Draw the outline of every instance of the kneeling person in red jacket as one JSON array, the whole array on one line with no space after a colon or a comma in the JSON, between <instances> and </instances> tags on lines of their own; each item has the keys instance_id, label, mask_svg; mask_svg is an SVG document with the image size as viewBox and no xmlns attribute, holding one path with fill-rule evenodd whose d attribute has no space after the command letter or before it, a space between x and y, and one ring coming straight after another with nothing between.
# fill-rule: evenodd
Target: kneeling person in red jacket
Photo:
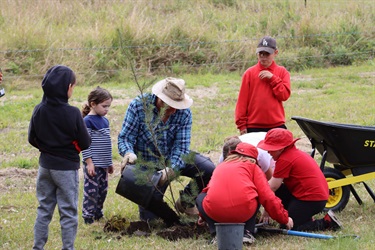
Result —
<instances>
[{"instance_id":1,"label":"kneeling person in red jacket","mask_svg":"<svg viewBox=\"0 0 375 250\"><path fill-rule=\"evenodd\" d=\"M294 143L300 138L294 139L292 133L288 130L279 128L275 128L267 132L265 139L259 142L257 146L262 149L268 151L276 162L273 177L268 181L271 189L275 192L276 196L280 198L285 208L288 210L289 216L293 218L294 224L293 230L303 231L336 230L342 228L342 223L338 220L333 211L329 211L323 218L319 219L313 218L318 214L322 212L326 205L329 195L328 185L323 173L314 159L308 154L298 149ZM264 212L259 221L268 222L268 214Z\"/></svg>"},{"instance_id":2,"label":"kneeling person in red jacket","mask_svg":"<svg viewBox=\"0 0 375 250\"><path fill-rule=\"evenodd\" d=\"M276 197L274 193L270 188L266 178L256 161L258 153L257 148L250 144L241 142L237 146L235 150L230 153L223 163L218 165L214 171L210 181L206 188L199 194L196 200L198 210L203 219L207 222L212 236L216 236L215 223L245 223L245 229L243 243L250 243L254 242L253 234L255 230L255 221L257 212L261 204L274 220L284 225L289 229L293 227L293 220L288 216L288 212L284 208L280 199Z\"/></svg>"}]
</instances>

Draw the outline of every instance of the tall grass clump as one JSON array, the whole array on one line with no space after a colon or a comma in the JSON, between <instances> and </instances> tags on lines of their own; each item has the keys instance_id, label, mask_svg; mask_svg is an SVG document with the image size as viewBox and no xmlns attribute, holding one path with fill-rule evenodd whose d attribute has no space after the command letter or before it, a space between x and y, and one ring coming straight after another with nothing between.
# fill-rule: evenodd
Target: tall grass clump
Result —
<instances>
[{"instance_id":1,"label":"tall grass clump","mask_svg":"<svg viewBox=\"0 0 375 250\"><path fill-rule=\"evenodd\" d=\"M270 35L276 37L281 53L289 52L286 61L306 57L288 65L289 71L297 71L312 67L347 65L374 58L374 34L373 24L375 20L374 9L375 3L363 0L355 1L345 1L345 5L335 1L326 1L274 0L270 2L229 0L182 1L178 0L164 1L121 1L117 0L109 1L102 0L90 1L53 1L47 0L25 1L12 1L0 0L0 34L2 38L0 42L0 59L7 76L17 76L28 77L42 74L52 65L59 63L68 65L80 73L84 82L91 83L130 77L129 68L124 55L118 46L120 33L135 62L137 71L145 75L162 75L189 72L215 72L242 71L254 63L255 59L254 51L259 38L265 35Z\"/></svg>"}]
</instances>

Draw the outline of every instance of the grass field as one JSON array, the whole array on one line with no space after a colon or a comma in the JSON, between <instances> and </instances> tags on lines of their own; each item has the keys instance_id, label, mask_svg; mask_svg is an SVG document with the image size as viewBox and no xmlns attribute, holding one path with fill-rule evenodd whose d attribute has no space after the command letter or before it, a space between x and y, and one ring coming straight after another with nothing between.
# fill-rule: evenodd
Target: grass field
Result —
<instances>
[{"instance_id":1,"label":"grass field","mask_svg":"<svg viewBox=\"0 0 375 250\"><path fill-rule=\"evenodd\" d=\"M19 89L11 89L0 100L0 190L0 249L30 249L33 241L33 225L36 214L35 182L38 152L27 143L27 128L33 107L40 101L42 94L38 79ZM371 126L375 124L375 106L372 102L375 98L375 60L356 66L308 70L292 74L292 96L285 104L288 128L298 137L303 138L297 146L307 151L309 145L304 135L295 122L291 120L291 116L300 116L318 120ZM187 82L187 92L194 99L193 114L192 148L210 156L215 163L220 153L222 142L225 137L237 133L234 123L233 112L241 77L238 73L218 75L207 74L201 75L181 75ZM269 249L373 249L375 232L372 228L375 217L374 201L370 198L361 184L354 184L364 202L361 206L351 197L348 206L337 216L343 221L344 229L338 232L328 232L333 235L338 236L357 234L362 238L356 240L342 237L331 240L322 240L282 235L263 238L259 237L254 245L248 248ZM147 238L122 236L118 234L103 232L104 221L87 227L80 218L76 249L216 249L216 246L207 245L206 239L202 238L173 242L167 241L155 235ZM137 94L137 90L133 82L124 83L108 83L100 85L113 93L114 100L108 117L110 121L116 171L111 177L109 183L109 193L105 205L105 217L110 218L116 214L132 221L138 220L137 207L114 192L119 176L119 168L120 158L117 152L117 137L127 105ZM46 249L60 249L61 243L57 212L50 226L50 236ZM78 85L70 103L80 108L93 86ZM367 181L370 187L375 188L375 181ZM175 191L180 188L177 183L173 185ZM82 200L82 188L80 194L80 207Z\"/></svg>"},{"instance_id":2,"label":"grass field","mask_svg":"<svg viewBox=\"0 0 375 250\"><path fill-rule=\"evenodd\" d=\"M209 156L217 164L224 138L238 133L234 123L234 110L242 74L246 68L256 63L255 46L261 36L270 35L277 39L280 54L275 60L292 72L292 96L285 104L287 128L302 139L296 143L299 148L308 152L312 146L291 116L299 116L317 120L371 126L375 126L375 29L375 2L370 0L273 0L269 1L241 0L64 0L26 0L20 1L0 0L0 66L4 73L5 96L0 99L0 250L31 249L33 242L33 226L36 215L35 183L38 164L38 151L27 142L27 130L33 107L40 102L42 95L40 83L45 71L54 64L68 65L77 72L78 85L70 101L71 105L81 107L90 91L98 85L109 90L114 98L108 117L113 141L113 157L116 170L109 180L109 191L105 206L105 219L120 216L130 221L138 220L138 207L115 193L115 188L120 176L119 166L121 158L117 152L117 138L128 103L139 93L131 74L130 64L134 63L141 82L173 76L185 79L187 83L187 92L194 100L191 148ZM375 220L375 205L361 183L354 185L364 203L359 206L352 195L347 206L338 216L345 226L340 232L326 232L339 237L332 240L321 240L282 235L258 237L256 243L247 249L374 249L375 232L372 225ZM76 246L77 250L96 249L216 249L203 237L173 242L162 239L153 233L150 237L131 237L103 231L104 221L87 226L80 217ZM59 218L57 211L50 226L50 234L46 249L61 249ZM177 193L182 184L173 183L173 191ZM358 234L360 239L339 236ZM375 189L375 179L366 183ZM82 187L80 188L79 209L82 203ZM322 158L318 154L317 163Z\"/></svg>"}]
</instances>

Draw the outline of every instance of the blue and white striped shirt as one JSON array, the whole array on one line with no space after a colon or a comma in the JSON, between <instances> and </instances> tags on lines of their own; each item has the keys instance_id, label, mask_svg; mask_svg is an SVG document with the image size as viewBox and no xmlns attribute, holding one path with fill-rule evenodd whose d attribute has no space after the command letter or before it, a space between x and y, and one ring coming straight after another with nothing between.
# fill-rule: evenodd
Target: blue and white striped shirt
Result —
<instances>
[{"instance_id":1,"label":"blue and white striped shirt","mask_svg":"<svg viewBox=\"0 0 375 250\"><path fill-rule=\"evenodd\" d=\"M179 170L185 166L181 156L189 154L190 148L191 131L192 123L192 114L190 109L176 110L165 123L160 120L159 112L155 105L157 96L153 94L145 94L143 99L140 95L130 103L126 113L118 139L118 148L120 155L124 156L127 152L135 153L138 157L142 157L143 160L158 163L160 159L159 149L162 157L164 157L166 161L170 161L172 169ZM149 108L144 109L143 102ZM146 119L152 120L147 123ZM149 128L151 124L152 129ZM156 147L154 142L156 142Z\"/></svg>"},{"instance_id":2,"label":"blue and white striped shirt","mask_svg":"<svg viewBox=\"0 0 375 250\"><path fill-rule=\"evenodd\" d=\"M87 149L82 151L83 160L85 161L87 158L91 158L93 162L95 167L107 168L113 165L112 158L112 145L111 141L109 123L108 119L103 116L97 115L88 115L84 117L84 121L86 125L87 129L92 141L90 147Z\"/></svg>"}]
</instances>

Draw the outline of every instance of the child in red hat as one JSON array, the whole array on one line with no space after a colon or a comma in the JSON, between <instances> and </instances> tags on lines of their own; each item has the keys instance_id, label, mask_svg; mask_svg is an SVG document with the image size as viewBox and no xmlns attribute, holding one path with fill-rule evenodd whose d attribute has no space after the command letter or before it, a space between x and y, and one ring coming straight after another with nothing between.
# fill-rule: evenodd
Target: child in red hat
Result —
<instances>
[{"instance_id":1,"label":"child in red hat","mask_svg":"<svg viewBox=\"0 0 375 250\"><path fill-rule=\"evenodd\" d=\"M214 171L209 183L198 196L196 200L197 207L202 217L208 224L212 236L215 236L215 223L245 223L245 230L243 240L244 243L250 243L254 242L255 221L257 212L261 204L267 210L272 218L289 228L293 227L293 220L289 217L280 200L275 195L269 187L267 180L263 172L257 164L257 160L258 151L253 145L241 142L237 145L236 149L229 154L225 161L219 164Z\"/></svg>"},{"instance_id":2,"label":"child in red hat","mask_svg":"<svg viewBox=\"0 0 375 250\"><path fill-rule=\"evenodd\" d=\"M312 157L306 153L296 148L295 143L298 139L294 139L292 133L286 129L276 128L267 132L265 139L259 142L257 146L262 149L267 150L276 162L273 176L269 181L270 186L277 196L282 200L284 207L288 210L289 216L293 218L294 224L293 230L305 231L328 230L330 229L335 230L340 228L341 224L335 216L333 212L329 211L324 218L314 221L313 216L323 211L329 196L328 186L325 178L318 165ZM266 211L262 216L261 221L268 222L268 215Z\"/></svg>"}]
</instances>

